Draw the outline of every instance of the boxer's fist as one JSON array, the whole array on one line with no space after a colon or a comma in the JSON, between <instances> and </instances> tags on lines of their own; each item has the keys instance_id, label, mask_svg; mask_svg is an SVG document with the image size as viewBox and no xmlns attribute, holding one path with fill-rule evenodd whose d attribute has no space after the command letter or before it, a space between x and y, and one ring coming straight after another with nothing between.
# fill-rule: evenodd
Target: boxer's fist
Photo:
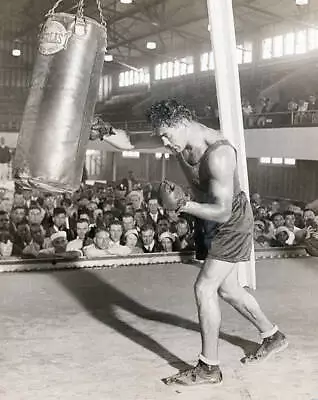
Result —
<instances>
[{"instance_id":1,"label":"boxer's fist","mask_svg":"<svg viewBox=\"0 0 318 400\"><path fill-rule=\"evenodd\" d=\"M186 196L183 190L180 186L169 181L165 180L160 184L158 192L158 198L159 204L167 210L172 211L177 211L181 208L186 205Z\"/></svg>"}]
</instances>

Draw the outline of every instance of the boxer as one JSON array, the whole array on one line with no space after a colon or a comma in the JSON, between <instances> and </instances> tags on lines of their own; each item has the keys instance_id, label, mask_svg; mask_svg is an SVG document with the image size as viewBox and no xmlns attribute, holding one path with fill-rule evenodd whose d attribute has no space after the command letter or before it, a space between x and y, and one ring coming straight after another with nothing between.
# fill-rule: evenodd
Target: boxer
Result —
<instances>
[{"instance_id":1,"label":"boxer","mask_svg":"<svg viewBox=\"0 0 318 400\"><path fill-rule=\"evenodd\" d=\"M241 361L245 363L252 363L267 359L270 356L285 349L288 345L285 335L266 317L253 296L240 286L238 279L238 263L250 260L253 236L253 216L250 204L245 193L241 190L238 175L236 150L222 134L193 120L193 116L187 108L173 100L168 100L155 103L147 113L148 118L156 134L160 136L164 145L175 153L190 184L196 201L186 201L181 188L170 182L161 184L160 197L163 206L183 212L207 221L216 223L213 239L206 259L195 283L195 294L202 340L202 348L197 365L163 380L167 384L193 385L205 383L218 384L222 382L222 375L219 364L218 349L218 340L221 321L221 316L218 299L219 296L232 306L258 329L263 340L254 354L244 357Z\"/></svg>"}]
</instances>

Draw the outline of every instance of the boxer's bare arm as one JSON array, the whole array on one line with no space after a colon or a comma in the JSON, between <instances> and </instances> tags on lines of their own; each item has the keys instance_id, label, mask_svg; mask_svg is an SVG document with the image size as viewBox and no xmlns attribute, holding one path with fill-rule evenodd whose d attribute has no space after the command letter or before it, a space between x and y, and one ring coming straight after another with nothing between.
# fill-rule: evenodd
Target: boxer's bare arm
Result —
<instances>
[{"instance_id":1,"label":"boxer's bare arm","mask_svg":"<svg viewBox=\"0 0 318 400\"><path fill-rule=\"evenodd\" d=\"M222 146L211 153L208 162L208 167L210 171L211 179L209 183L209 195L215 197L215 204L199 203L190 201L179 211L185 212L202 219L207 220L214 221L222 223L227 221L230 217L232 209L233 189L233 183L234 173L236 166L236 159L234 150L228 146Z\"/></svg>"}]
</instances>

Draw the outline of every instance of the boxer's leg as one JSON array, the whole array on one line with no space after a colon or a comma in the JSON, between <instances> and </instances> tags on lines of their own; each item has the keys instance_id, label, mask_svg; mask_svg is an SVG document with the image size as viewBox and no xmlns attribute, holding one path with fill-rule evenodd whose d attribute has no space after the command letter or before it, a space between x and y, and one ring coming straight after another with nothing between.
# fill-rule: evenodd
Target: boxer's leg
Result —
<instances>
[{"instance_id":1,"label":"boxer's leg","mask_svg":"<svg viewBox=\"0 0 318 400\"><path fill-rule=\"evenodd\" d=\"M207 383L216 384L221 383L222 379L222 375L219 367L218 354L218 340L221 321L221 315L218 298L218 290L224 280L231 272L235 264L208 258L205 262L195 284L195 294L198 310L198 314L200 326L202 343L202 351L197 366L189 369L164 380L165 384L172 384L191 385Z\"/></svg>"},{"instance_id":2,"label":"boxer's leg","mask_svg":"<svg viewBox=\"0 0 318 400\"><path fill-rule=\"evenodd\" d=\"M238 279L238 264L235 264L235 266L229 275L225 279L222 283L220 287L218 292L221 298L232 306L242 315L250 321L253 325L257 327L260 332L265 332L270 330L273 328L273 324L269 321L261 309L254 297L243 288L240 286Z\"/></svg>"},{"instance_id":3,"label":"boxer's leg","mask_svg":"<svg viewBox=\"0 0 318 400\"><path fill-rule=\"evenodd\" d=\"M202 348L202 354L205 358L214 362L214 364L218 364L218 340L221 321L221 315L218 296L218 291L222 283L232 271L235 265L227 262L211 259L208 258L199 274L199 275L195 284L195 295L197 304L199 321L201 330Z\"/></svg>"},{"instance_id":4,"label":"boxer's leg","mask_svg":"<svg viewBox=\"0 0 318 400\"><path fill-rule=\"evenodd\" d=\"M285 335L279 331L277 326L271 323L261 309L255 298L240 286L238 279L237 263L235 267L232 271L225 279L221 285L218 292L221 298L231 305L242 315L250 321L253 325L257 327L263 340L262 343L254 354L245 357L241 360L243 363L247 363L265 360L273 354L277 353L285 349L288 345Z\"/></svg>"}]
</instances>

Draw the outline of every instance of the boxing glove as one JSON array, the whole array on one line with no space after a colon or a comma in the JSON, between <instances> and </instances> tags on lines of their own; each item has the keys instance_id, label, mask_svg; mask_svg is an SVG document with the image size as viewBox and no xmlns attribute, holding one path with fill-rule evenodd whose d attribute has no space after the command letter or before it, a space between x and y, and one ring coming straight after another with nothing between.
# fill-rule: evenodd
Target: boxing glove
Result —
<instances>
[{"instance_id":1,"label":"boxing glove","mask_svg":"<svg viewBox=\"0 0 318 400\"><path fill-rule=\"evenodd\" d=\"M165 180L160 185L158 191L158 200L160 205L165 209L169 211L177 211L186 204L187 200L186 201L186 196L182 188L178 185L172 182Z\"/></svg>"}]
</instances>

